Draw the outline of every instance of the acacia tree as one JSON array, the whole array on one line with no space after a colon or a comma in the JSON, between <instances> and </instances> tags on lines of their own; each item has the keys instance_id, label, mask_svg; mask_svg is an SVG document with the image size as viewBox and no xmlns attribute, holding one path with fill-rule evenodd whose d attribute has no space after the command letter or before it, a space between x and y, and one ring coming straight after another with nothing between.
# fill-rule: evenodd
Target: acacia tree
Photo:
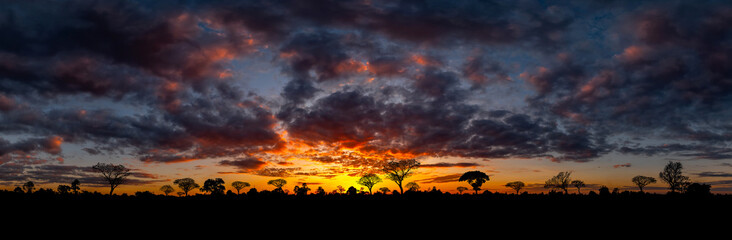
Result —
<instances>
[{"instance_id":1,"label":"acacia tree","mask_svg":"<svg viewBox=\"0 0 732 240\"><path fill-rule=\"evenodd\" d=\"M643 192L643 187L644 187L650 184L655 183L657 182L655 178L652 177L642 176L639 175L632 178L632 182L639 187L640 192Z\"/></svg>"},{"instance_id":2,"label":"acacia tree","mask_svg":"<svg viewBox=\"0 0 732 240\"><path fill-rule=\"evenodd\" d=\"M199 184L196 183L194 179L188 178L184 178L182 179L178 179L174 181L174 184L178 185L178 186L183 192L185 196L188 196L188 192L194 189L199 188Z\"/></svg>"},{"instance_id":3,"label":"acacia tree","mask_svg":"<svg viewBox=\"0 0 732 240\"><path fill-rule=\"evenodd\" d=\"M225 190L224 183L223 179L219 178L214 178L216 179L207 179L204 183L203 187L200 190L204 192L209 192L211 196L212 195L223 195Z\"/></svg>"},{"instance_id":4,"label":"acacia tree","mask_svg":"<svg viewBox=\"0 0 732 240\"><path fill-rule=\"evenodd\" d=\"M689 177L682 175L682 171L683 167L680 162L673 162L669 161L669 162L665 167L663 171L659 173L659 178L668 184L670 189L672 193L682 189L690 184Z\"/></svg>"},{"instance_id":5,"label":"acacia tree","mask_svg":"<svg viewBox=\"0 0 732 240\"><path fill-rule=\"evenodd\" d=\"M400 193L404 193L402 184L404 179L412 175L414 170L420 166L420 163L414 159L409 159L407 160L401 160L389 161L383 166L382 170L386 175L386 179L394 181L398 185L400 189Z\"/></svg>"},{"instance_id":6,"label":"acacia tree","mask_svg":"<svg viewBox=\"0 0 732 240\"><path fill-rule=\"evenodd\" d=\"M585 187L586 186L584 182L580 180L573 180L570 184L578 189L578 194L581 194L581 190L580 192L581 187Z\"/></svg>"},{"instance_id":7,"label":"acacia tree","mask_svg":"<svg viewBox=\"0 0 732 240\"><path fill-rule=\"evenodd\" d=\"M287 182L285 179L275 179L267 182L267 184L274 186L276 189L273 191L283 192L285 191L281 188L288 183Z\"/></svg>"},{"instance_id":8,"label":"acacia tree","mask_svg":"<svg viewBox=\"0 0 732 240\"><path fill-rule=\"evenodd\" d=\"M458 188L457 186L457 192L458 190L459 194L461 194L465 191L469 189L468 188L463 186L459 186Z\"/></svg>"},{"instance_id":9,"label":"acacia tree","mask_svg":"<svg viewBox=\"0 0 732 240\"><path fill-rule=\"evenodd\" d=\"M382 180L382 179L375 174L371 173L369 173L364 175L356 182L359 184L367 187L369 191L370 195L372 192L372 188L377 184L383 181Z\"/></svg>"},{"instance_id":10,"label":"acacia tree","mask_svg":"<svg viewBox=\"0 0 732 240\"><path fill-rule=\"evenodd\" d=\"M519 194L519 191L525 187L525 183L524 183L520 181L513 181L515 182L510 182L505 185L507 187L514 189L516 192L516 194Z\"/></svg>"},{"instance_id":11,"label":"acacia tree","mask_svg":"<svg viewBox=\"0 0 732 240\"><path fill-rule=\"evenodd\" d=\"M233 183L232 181L232 187L234 187L237 191L237 195L239 195L240 194L240 190L247 187L250 187L250 184L247 182L238 181L234 181Z\"/></svg>"},{"instance_id":12,"label":"acacia tree","mask_svg":"<svg viewBox=\"0 0 732 240\"><path fill-rule=\"evenodd\" d=\"M382 194L386 195L390 190L388 187L381 187L380 189L379 187L379 192L382 192Z\"/></svg>"},{"instance_id":13,"label":"acacia tree","mask_svg":"<svg viewBox=\"0 0 732 240\"><path fill-rule=\"evenodd\" d=\"M567 189L569 186L571 181L570 176L571 172L567 171L568 172L561 172L557 175L546 181L544 187L545 188L561 189L563 190L565 194L569 194Z\"/></svg>"},{"instance_id":14,"label":"acacia tree","mask_svg":"<svg viewBox=\"0 0 732 240\"><path fill-rule=\"evenodd\" d=\"M479 188L483 185L482 184L489 180L489 176L484 173L480 171L468 171L463 174L458 180L459 182L465 181L473 187L473 190L475 190L475 194L478 194L478 191L482 189Z\"/></svg>"},{"instance_id":15,"label":"acacia tree","mask_svg":"<svg viewBox=\"0 0 732 240\"><path fill-rule=\"evenodd\" d=\"M406 184L405 187L407 187L408 191L413 192L419 191L419 190L421 187L415 182L410 182Z\"/></svg>"},{"instance_id":16,"label":"acacia tree","mask_svg":"<svg viewBox=\"0 0 732 240\"><path fill-rule=\"evenodd\" d=\"M122 165L117 165L109 163L98 163L92 167L95 171L100 172L105 180L109 183L110 187L110 191L109 195L112 195L115 188L124 183L131 174L131 170Z\"/></svg>"},{"instance_id":17,"label":"acacia tree","mask_svg":"<svg viewBox=\"0 0 732 240\"><path fill-rule=\"evenodd\" d=\"M160 188L160 192L161 190L166 196L170 195L168 194L175 191L173 187L170 185L164 185Z\"/></svg>"}]
</instances>

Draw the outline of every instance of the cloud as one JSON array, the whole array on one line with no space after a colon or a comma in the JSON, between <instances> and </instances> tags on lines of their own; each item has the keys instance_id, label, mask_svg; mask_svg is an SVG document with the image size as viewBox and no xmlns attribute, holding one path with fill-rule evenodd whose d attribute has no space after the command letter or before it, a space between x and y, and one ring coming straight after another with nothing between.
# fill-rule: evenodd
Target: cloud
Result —
<instances>
[{"instance_id":1,"label":"cloud","mask_svg":"<svg viewBox=\"0 0 732 240\"><path fill-rule=\"evenodd\" d=\"M442 168L461 167L461 168L468 167L474 167L481 166L477 163L465 162L452 163L448 162L439 162L441 163L429 164L422 164L421 163L420 168Z\"/></svg>"},{"instance_id":2,"label":"cloud","mask_svg":"<svg viewBox=\"0 0 732 240\"><path fill-rule=\"evenodd\" d=\"M34 4L18 1L1 6L0 67L0 159L11 173L19 165L48 164L62 159L62 145L77 144L90 155L124 153L147 163L176 163L222 157L221 165L265 176L356 174L375 170L384 159L452 156L471 158L540 158L555 161L588 162L613 151L644 156L667 155L697 159L729 159L732 125L723 120L732 116L728 108L732 100L730 30L730 4L716 1L693 4L652 1L635 4L620 2L580 2L546 3L535 1L494 2L490 1L372 1L227 1L141 2L134 1L72 2L43 1ZM317 173L294 168L270 168L262 158L278 154L298 157L325 164L359 168L364 170L329 169ZM285 76L284 84L268 82L277 94L263 97L248 79L261 77L259 71ZM644 136L663 142L656 144L631 140L627 143L611 141L617 138ZM272 69L243 70L249 59L269 64ZM425 167L470 167L466 162L448 162ZM502 107L504 94L526 102L512 102ZM502 94L485 95L488 90Z\"/></svg>"},{"instance_id":3,"label":"cloud","mask_svg":"<svg viewBox=\"0 0 732 240\"><path fill-rule=\"evenodd\" d=\"M418 181L421 183L444 183L457 182L461 175L463 174L451 174L449 175L440 176L424 179Z\"/></svg>"},{"instance_id":4,"label":"cloud","mask_svg":"<svg viewBox=\"0 0 732 240\"><path fill-rule=\"evenodd\" d=\"M219 162L219 165L224 166L228 166L233 167L237 169L241 172L247 172L261 169L268 163L266 162L254 157L248 157L244 158L240 158L232 160L224 160Z\"/></svg>"},{"instance_id":5,"label":"cloud","mask_svg":"<svg viewBox=\"0 0 732 240\"><path fill-rule=\"evenodd\" d=\"M630 163L627 163L623 164L618 164L613 166L613 168L617 168L628 167L628 168L632 166L632 164Z\"/></svg>"},{"instance_id":6,"label":"cloud","mask_svg":"<svg viewBox=\"0 0 732 240\"><path fill-rule=\"evenodd\" d=\"M731 173L719 172L703 172L695 174L700 177L732 177L732 175Z\"/></svg>"}]
</instances>

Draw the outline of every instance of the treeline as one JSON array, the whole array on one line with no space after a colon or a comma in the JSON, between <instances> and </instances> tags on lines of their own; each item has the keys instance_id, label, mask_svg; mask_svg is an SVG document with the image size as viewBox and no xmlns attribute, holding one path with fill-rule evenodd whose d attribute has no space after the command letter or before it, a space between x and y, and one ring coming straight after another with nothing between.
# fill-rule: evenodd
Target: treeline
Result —
<instances>
[{"instance_id":1,"label":"treeline","mask_svg":"<svg viewBox=\"0 0 732 240\"><path fill-rule=\"evenodd\" d=\"M607 186L602 186L596 191L592 190L585 194L581 190L587 186L584 181L571 178L571 171L562 172L545 181L544 188L551 189L549 193L530 194L524 190L526 184L520 181L513 181L503 185L516 191L510 194L486 191L482 191L481 186L491 178L481 171L467 171L457 181L467 183L473 191L463 185L457 188L458 193L443 192L435 188L424 190L415 182L403 183L420 164L415 159L398 161L389 161L382 170L385 179L393 181L399 189L391 190L386 187L375 187L384 180L375 173L364 174L355 184L361 185L360 189L351 186L347 189L340 186L330 192L319 186L315 189L311 189L306 182L295 186L291 191L284 188L287 184L286 179L274 179L266 182L275 189L258 191L247 182L235 181L229 184L232 189L227 190L224 180L220 178L208 179L201 186L194 179L188 178L176 179L172 185L165 185L160 188L162 195L148 191L117 195L113 193L114 189L124 182L130 171L122 165L98 164L94 167L110 185L109 195L96 192L81 191L80 182L76 179L69 185L59 185L56 190L50 189L35 189L34 183L29 181L11 191L0 191L0 198L5 199L176 199L346 199L442 199L448 200L459 199L647 199L692 198L696 199L727 198L728 195L712 195L710 185L699 183L692 183L688 177L683 175L681 162L669 162L659 174L660 180L667 184L670 191L666 194L653 194L644 192L642 188L657 181L654 177L636 176L630 180L638 187L638 192L622 191L616 188L611 191ZM193 189L202 192L193 195L189 194ZM570 188L576 188L576 192L570 193Z\"/></svg>"},{"instance_id":2,"label":"treeline","mask_svg":"<svg viewBox=\"0 0 732 240\"><path fill-rule=\"evenodd\" d=\"M222 194L205 194L199 193L181 197L155 193L148 191L139 191L133 194L126 193L110 195L97 192L81 191L76 193L70 192L62 192L41 188L33 192L0 190L0 199L7 200L168 200L172 201L187 200L572 200L678 200L682 199L705 200L732 200L732 195L710 193L706 187L700 184L693 184L686 192L670 192L663 194L632 191L620 191L616 189L612 191L606 187L583 194L554 191L546 193L532 193L524 192L519 194L511 193L492 192L487 190L477 194L473 193L457 193L443 192L435 188L423 191L417 190L408 190L403 193L396 191L390 193L359 191L352 187L343 193L335 192L315 192L308 194L291 194L283 191L273 190L265 190L259 191L254 187L245 192L239 193L229 190Z\"/></svg>"}]
</instances>

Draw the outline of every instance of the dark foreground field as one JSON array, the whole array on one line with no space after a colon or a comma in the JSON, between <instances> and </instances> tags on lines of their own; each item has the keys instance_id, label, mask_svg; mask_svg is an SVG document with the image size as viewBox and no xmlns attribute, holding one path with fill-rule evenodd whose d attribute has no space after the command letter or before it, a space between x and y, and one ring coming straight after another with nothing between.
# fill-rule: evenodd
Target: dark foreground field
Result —
<instances>
[{"instance_id":1,"label":"dark foreground field","mask_svg":"<svg viewBox=\"0 0 732 240\"><path fill-rule=\"evenodd\" d=\"M189 234L202 235L234 231L259 232L282 235L355 234L365 231L371 234L396 229L401 233L412 236L412 230L428 237L437 234L442 236L472 232L494 232L517 231L512 233L527 237L547 231L592 233L595 237L636 229L635 235L656 233L662 226L663 231L691 231L716 229L714 224L725 224L732 211L732 195L648 194L629 192L610 194L514 194L490 193L457 195L437 192L412 192L401 195L328 194L299 196L262 192L255 195L197 195L186 197L176 197L143 193L111 196L98 193L60 194L37 192L31 194L5 191L0 193L0 200L5 208L3 218L13 220L7 229L40 222L52 224L63 229L109 229L117 234L174 234L182 238Z\"/></svg>"},{"instance_id":2,"label":"dark foreground field","mask_svg":"<svg viewBox=\"0 0 732 240\"><path fill-rule=\"evenodd\" d=\"M506 212L558 212L577 211L585 213L610 214L620 212L669 212L688 211L694 213L719 213L732 207L732 195L707 193L701 194L676 193L658 194L631 192L612 193L566 194L556 192L533 194L526 193L518 194L493 193L488 191L478 194L453 194L436 191L406 192L402 194L321 194L295 195L264 191L254 194L195 195L184 197L177 197L154 194L149 192L138 192L132 195L125 194L112 196L95 192L88 192L61 194L50 191L38 191L31 193L0 191L0 201L9 203L29 209L40 208L50 212L59 211L79 211L102 212L106 209L127 209L131 211L153 211L163 213L169 211L184 213L246 212L250 213L271 211L276 212L303 213L334 212L371 213L384 211L420 213L429 211L491 213Z\"/></svg>"}]
</instances>

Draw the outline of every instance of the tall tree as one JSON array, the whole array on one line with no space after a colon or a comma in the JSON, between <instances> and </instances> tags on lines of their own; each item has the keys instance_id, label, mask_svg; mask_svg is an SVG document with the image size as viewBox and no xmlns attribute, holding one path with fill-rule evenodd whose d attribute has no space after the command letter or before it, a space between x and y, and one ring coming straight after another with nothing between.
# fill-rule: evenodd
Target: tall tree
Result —
<instances>
[{"instance_id":1,"label":"tall tree","mask_svg":"<svg viewBox=\"0 0 732 240\"><path fill-rule=\"evenodd\" d=\"M414 170L420 166L420 163L414 159L409 159L407 160L396 160L387 162L383 167L382 170L386 175L386 178L394 182L398 185L400 189L400 194L404 192L402 184L404 179L412 175Z\"/></svg>"},{"instance_id":2,"label":"tall tree","mask_svg":"<svg viewBox=\"0 0 732 240\"><path fill-rule=\"evenodd\" d=\"M690 184L689 177L683 175L682 173L683 165L679 162L673 162L669 161L669 163L665 166L663 171L659 173L659 178L668 184L671 192L676 192L677 190L681 191L685 187Z\"/></svg>"},{"instance_id":3,"label":"tall tree","mask_svg":"<svg viewBox=\"0 0 732 240\"><path fill-rule=\"evenodd\" d=\"M109 195L112 195L115 188L124 183L131 174L131 170L122 165L117 165L109 163L98 163L92 167L94 170L102 174L103 178L109 183L110 187L110 191Z\"/></svg>"},{"instance_id":4,"label":"tall tree","mask_svg":"<svg viewBox=\"0 0 732 240\"><path fill-rule=\"evenodd\" d=\"M632 178L632 182L639 187L640 192L642 193L644 187L650 184L655 183L657 182L655 178L652 177L642 176L639 175Z\"/></svg>"},{"instance_id":5,"label":"tall tree","mask_svg":"<svg viewBox=\"0 0 732 240\"><path fill-rule=\"evenodd\" d=\"M478 191L481 190L480 188L483 184L484 183L490 180L488 175L480 171L468 171L463 174L463 175L457 180L461 182L466 180L468 184L472 186L474 191L475 191L475 194L478 194Z\"/></svg>"},{"instance_id":6,"label":"tall tree","mask_svg":"<svg viewBox=\"0 0 732 240\"><path fill-rule=\"evenodd\" d=\"M507 187L514 189L516 192L516 194L519 194L520 190L524 188L526 184L520 181L513 181L515 182L510 182L505 185Z\"/></svg>"},{"instance_id":7,"label":"tall tree","mask_svg":"<svg viewBox=\"0 0 732 240\"><path fill-rule=\"evenodd\" d=\"M364 175L356 182L359 184L367 187L369 191L370 195L372 192L372 188L377 184L383 181L382 180L378 175L371 173L369 173Z\"/></svg>"},{"instance_id":8,"label":"tall tree","mask_svg":"<svg viewBox=\"0 0 732 240\"><path fill-rule=\"evenodd\" d=\"M557 175L546 181L544 187L545 188L562 189L566 195L567 193L568 195L568 190L567 190L570 184L571 180L570 178L571 172L567 171L568 172L561 172Z\"/></svg>"},{"instance_id":9,"label":"tall tree","mask_svg":"<svg viewBox=\"0 0 732 240\"><path fill-rule=\"evenodd\" d=\"M306 196L308 192L308 191L312 190L307 186L307 183L302 183L302 185L300 186L295 186L293 190L296 195L299 196Z\"/></svg>"},{"instance_id":10,"label":"tall tree","mask_svg":"<svg viewBox=\"0 0 732 240\"><path fill-rule=\"evenodd\" d=\"M28 181L22 185L22 189L27 193L32 193L35 188L35 184L31 181Z\"/></svg>"},{"instance_id":11,"label":"tall tree","mask_svg":"<svg viewBox=\"0 0 732 240\"><path fill-rule=\"evenodd\" d=\"M178 186L183 192L185 196L188 196L188 192L194 189L199 188L199 184L196 183L194 179L188 178L184 178L182 179L178 179L174 181L174 184L178 185Z\"/></svg>"},{"instance_id":12,"label":"tall tree","mask_svg":"<svg viewBox=\"0 0 732 240\"><path fill-rule=\"evenodd\" d=\"M77 179L75 179L71 184L71 190L76 194L78 194L78 192L80 189L80 181Z\"/></svg>"},{"instance_id":13,"label":"tall tree","mask_svg":"<svg viewBox=\"0 0 732 240\"><path fill-rule=\"evenodd\" d=\"M238 181L234 181L233 183L232 181L232 187L234 187L237 191L237 195L239 195L240 194L240 190L247 187L250 187L250 184L247 182Z\"/></svg>"},{"instance_id":14,"label":"tall tree","mask_svg":"<svg viewBox=\"0 0 732 240\"><path fill-rule=\"evenodd\" d=\"M223 179L219 178L214 178L216 179L207 179L204 183L203 187L200 190L204 192L209 192L211 196L212 195L223 195L225 190L224 183Z\"/></svg>"}]
</instances>

